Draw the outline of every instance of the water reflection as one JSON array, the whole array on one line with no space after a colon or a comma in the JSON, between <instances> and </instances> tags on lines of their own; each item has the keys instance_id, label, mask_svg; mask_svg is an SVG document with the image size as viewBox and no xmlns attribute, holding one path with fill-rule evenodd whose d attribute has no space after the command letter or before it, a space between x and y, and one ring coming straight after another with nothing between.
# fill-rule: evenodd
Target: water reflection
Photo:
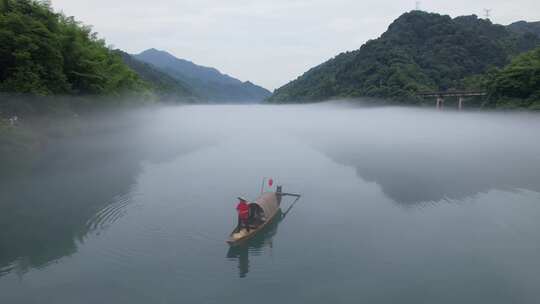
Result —
<instances>
[{"instance_id":1,"label":"water reflection","mask_svg":"<svg viewBox=\"0 0 540 304\"><path fill-rule=\"evenodd\" d=\"M243 244L234 247L230 247L226 256L229 260L238 262L239 278L245 278L249 272L250 268L250 256L259 256L263 254L266 248L273 249L273 238L277 233L280 222L285 218L284 214L280 211L275 220L262 231L257 236Z\"/></svg>"},{"instance_id":2,"label":"water reflection","mask_svg":"<svg viewBox=\"0 0 540 304\"><path fill-rule=\"evenodd\" d=\"M41 268L65 256L73 255L77 250L78 243L83 242L89 233L99 231L111 225L125 214L126 208L131 201L132 190L142 169L144 161L157 162L188 153L207 145L207 139L179 138L160 145L154 144L161 138L172 138L178 131L164 127L170 122L165 119L155 122L151 115L144 116L134 113L117 113L112 117L101 117L88 121L88 125L81 135L75 138L63 139L50 139L46 149L29 173L1 177L0 185L0 276L15 271L23 274L32 268Z\"/></svg>"},{"instance_id":3,"label":"water reflection","mask_svg":"<svg viewBox=\"0 0 540 304\"><path fill-rule=\"evenodd\" d=\"M509 115L496 113L441 113L420 110L390 108L367 110L350 110L347 114L339 113L342 119L339 123L331 121L320 128L315 127L307 134L304 130L301 135L311 141L312 146L336 162L353 168L361 179L378 184L386 195L397 203L408 205L418 203L462 200L493 189L506 190L525 189L540 192L540 146L537 131L540 126L538 115L516 114Z\"/></svg>"},{"instance_id":4,"label":"water reflection","mask_svg":"<svg viewBox=\"0 0 540 304\"><path fill-rule=\"evenodd\" d=\"M29 176L24 176L0 183L0 220L2 227L0 234L0 268L10 269L14 267L23 273L30 268L45 266L50 262L76 252L77 241L83 241L84 237L89 231L88 222L97 213L108 205L115 202L115 197L120 197L129 192L140 169L139 165L133 158L119 157L119 155L109 155L103 159L95 158L95 150L86 149L79 151L70 145L63 151L56 150L53 156L44 158L43 163Z\"/></svg>"},{"instance_id":5,"label":"water reflection","mask_svg":"<svg viewBox=\"0 0 540 304\"><path fill-rule=\"evenodd\" d=\"M502 150L497 147L462 146L454 151L439 151L439 147L424 147L419 152L418 147L411 147L398 141L385 147L384 143L353 146L344 144L339 150L335 148L331 151L327 151L327 155L339 163L355 168L357 175L365 181L377 183L385 194L396 202L407 205L421 203L460 200L494 189L509 191L524 189L540 192L540 157L534 154L535 149L527 149L527 142L516 146L510 151Z\"/></svg>"}]
</instances>

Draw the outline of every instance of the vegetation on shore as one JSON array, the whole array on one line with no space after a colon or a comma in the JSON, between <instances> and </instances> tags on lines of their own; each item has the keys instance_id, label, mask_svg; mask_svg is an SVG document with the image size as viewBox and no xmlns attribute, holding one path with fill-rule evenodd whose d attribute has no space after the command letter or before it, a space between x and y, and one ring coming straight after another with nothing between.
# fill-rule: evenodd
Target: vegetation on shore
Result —
<instances>
[{"instance_id":1,"label":"vegetation on shore","mask_svg":"<svg viewBox=\"0 0 540 304\"><path fill-rule=\"evenodd\" d=\"M464 89L476 83L472 77L496 68L500 68L509 63L511 58L540 45L540 38L531 32L516 33L503 26L493 24L488 20L480 19L475 16L461 16L453 19L447 16L419 11L412 11L403 15L393 22L388 29L380 38L369 41L358 50L344 53L310 70L297 79L276 90L268 101L276 103L301 102L311 102L339 98L373 97L399 103L421 103L422 101L416 94L423 91L454 90Z\"/></svg>"},{"instance_id":2,"label":"vegetation on shore","mask_svg":"<svg viewBox=\"0 0 540 304\"><path fill-rule=\"evenodd\" d=\"M15 115L24 116L65 113L69 115L78 114L93 107L114 106L121 104L138 104L167 99L195 102L197 98L188 87L153 67L137 60L124 52L111 49L90 27L60 13L53 11L49 1L27 0L0 0L0 93L0 119ZM61 98L42 98L46 96L53 96Z\"/></svg>"},{"instance_id":3,"label":"vegetation on shore","mask_svg":"<svg viewBox=\"0 0 540 304\"><path fill-rule=\"evenodd\" d=\"M117 95L127 91L132 92L145 91L145 86L136 73L124 64L121 57L107 47L104 40L98 38L89 26L84 25L72 18L53 11L48 1L24 0L3 0L0 15L0 91L5 92L27 93L38 95L63 95L67 94L88 95Z\"/></svg>"},{"instance_id":4,"label":"vegetation on shore","mask_svg":"<svg viewBox=\"0 0 540 304\"><path fill-rule=\"evenodd\" d=\"M495 70L491 72L481 76L482 82L490 94L487 99L489 106L500 108L527 108L533 110L540 110L540 47L528 52L520 55L513 59L511 63L503 68Z\"/></svg>"}]
</instances>

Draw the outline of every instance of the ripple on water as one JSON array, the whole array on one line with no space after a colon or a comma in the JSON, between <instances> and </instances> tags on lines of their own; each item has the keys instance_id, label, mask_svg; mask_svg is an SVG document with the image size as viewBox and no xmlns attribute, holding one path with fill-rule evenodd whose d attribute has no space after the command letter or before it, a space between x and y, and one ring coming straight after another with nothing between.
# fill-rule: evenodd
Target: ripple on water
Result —
<instances>
[{"instance_id":1,"label":"ripple on water","mask_svg":"<svg viewBox=\"0 0 540 304\"><path fill-rule=\"evenodd\" d=\"M16 262L15 262L8 265L1 267L0 268L0 277L1 277L8 274L14 270L16 266Z\"/></svg>"},{"instance_id":2,"label":"ripple on water","mask_svg":"<svg viewBox=\"0 0 540 304\"><path fill-rule=\"evenodd\" d=\"M120 218L126 214L126 206L131 202L132 198L130 194L126 194L115 197L114 203L108 205L95 214L86 224L87 232L91 233L102 230L107 228L114 223Z\"/></svg>"}]
</instances>

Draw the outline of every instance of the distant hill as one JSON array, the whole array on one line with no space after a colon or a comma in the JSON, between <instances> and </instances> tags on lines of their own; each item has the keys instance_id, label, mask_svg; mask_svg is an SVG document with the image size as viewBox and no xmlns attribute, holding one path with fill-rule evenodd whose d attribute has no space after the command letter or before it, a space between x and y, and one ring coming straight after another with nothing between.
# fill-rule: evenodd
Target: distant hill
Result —
<instances>
[{"instance_id":1,"label":"distant hill","mask_svg":"<svg viewBox=\"0 0 540 304\"><path fill-rule=\"evenodd\" d=\"M333 98L370 97L389 99L398 102L415 103L420 101L414 94L421 91L459 89L464 87L464 78L483 73L493 67L501 67L509 63L511 58L520 53L540 45L540 39L534 35L516 33L501 25L492 24L489 20L479 19L476 15L453 18L447 16L419 11L413 11L404 14L394 21L380 38L369 41L358 50L344 53L310 70L297 79L276 90L268 101L277 103L322 101Z\"/></svg>"},{"instance_id":2,"label":"distant hill","mask_svg":"<svg viewBox=\"0 0 540 304\"><path fill-rule=\"evenodd\" d=\"M538 22L534 22L518 21L507 26L510 30L516 33L521 34L531 33L536 35L540 37L540 21Z\"/></svg>"},{"instance_id":3,"label":"distant hill","mask_svg":"<svg viewBox=\"0 0 540 304\"><path fill-rule=\"evenodd\" d=\"M126 65L138 74L140 78L148 84L154 93L158 95L162 100L175 101L197 101L198 97L187 84L168 75L152 65L139 60L127 53L120 50L116 50L116 53L120 55Z\"/></svg>"},{"instance_id":4,"label":"distant hill","mask_svg":"<svg viewBox=\"0 0 540 304\"><path fill-rule=\"evenodd\" d=\"M167 52L154 49L150 49L133 56L137 59L153 65L178 80L189 85L197 95L201 96L213 102L259 102L271 95L271 92L250 82L243 82L230 76L220 73L217 69L198 65L186 60L177 58Z\"/></svg>"}]
</instances>

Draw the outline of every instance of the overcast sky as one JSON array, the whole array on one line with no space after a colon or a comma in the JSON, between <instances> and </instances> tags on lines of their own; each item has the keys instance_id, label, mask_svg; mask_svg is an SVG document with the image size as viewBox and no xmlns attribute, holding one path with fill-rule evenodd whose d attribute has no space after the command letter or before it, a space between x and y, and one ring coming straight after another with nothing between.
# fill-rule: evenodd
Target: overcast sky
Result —
<instances>
[{"instance_id":1,"label":"overcast sky","mask_svg":"<svg viewBox=\"0 0 540 304\"><path fill-rule=\"evenodd\" d=\"M389 24L404 12L415 8L415 1L397 0L224 0L52 0L54 8L92 26L108 43L131 53L137 53L152 47L168 51L178 57L190 60L198 64L217 68L221 71L244 81L248 80L272 90L297 77L309 69L344 51L357 49L367 40L376 38L385 31ZM484 15L484 8L491 8L492 22L506 24L519 20L540 21L540 0L461 0L425 1L420 3L423 10L455 16L469 14Z\"/></svg>"}]
</instances>

